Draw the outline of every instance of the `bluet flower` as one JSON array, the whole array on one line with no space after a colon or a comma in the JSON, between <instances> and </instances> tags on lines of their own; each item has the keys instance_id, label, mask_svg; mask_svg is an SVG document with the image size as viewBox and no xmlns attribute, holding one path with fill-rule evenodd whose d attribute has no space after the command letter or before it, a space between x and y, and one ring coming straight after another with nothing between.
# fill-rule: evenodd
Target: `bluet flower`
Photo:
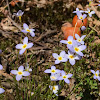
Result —
<instances>
[{"instance_id":1,"label":"bluet flower","mask_svg":"<svg viewBox=\"0 0 100 100\"><path fill-rule=\"evenodd\" d=\"M23 44L17 44L16 47L17 49L21 49L19 53L20 55L24 53L26 49L28 49L32 47L33 45L33 43L28 43L28 37L25 37L23 41Z\"/></svg>"},{"instance_id":2,"label":"bluet flower","mask_svg":"<svg viewBox=\"0 0 100 100\"><path fill-rule=\"evenodd\" d=\"M51 74L51 75L50 77L51 81L58 81L58 77L59 78L61 73L54 73L56 74Z\"/></svg>"},{"instance_id":3,"label":"bluet flower","mask_svg":"<svg viewBox=\"0 0 100 100\"><path fill-rule=\"evenodd\" d=\"M84 44L83 38L84 39L86 35L81 36L81 37L77 34L75 34L75 38L78 39L76 41L81 44Z\"/></svg>"},{"instance_id":4,"label":"bluet flower","mask_svg":"<svg viewBox=\"0 0 100 100\"><path fill-rule=\"evenodd\" d=\"M79 11L77 11L77 13L78 19L83 20L88 16L85 14L81 15L83 14Z\"/></svg>"},{"instance_id":5,"label":"bluet flower","mask_svg":"<svg viewBox=\"0 0 100 100\"><path fill-rule=\"evenodd\" d=\"M100 5L100 4L98 4L99 7ZM98 2L100 3L100 1Z\"/></svg>"},{"instance_id":6,"label":"bluet flower","mask_svg":"<svg viewBox=\"0 0 100 100\"><path fill-rule=\"evenodd\" d=\"M80 52L86 49L86 45L80 45L80 47L76 41L73 42L73 47L68 49L71 49L69 50L75 53L75 51L78 55L83 56L83 54L84 53Z\"/></svg>"},{"instance_id":7,"label":"bluet flower","mask_svg":"<svg viewBox=\"0 0 100 100\"><path fill-rule=\"evenodd\" d=\"M28 25L25 23L23 24L24 30L21 31L24 33L30 33L30 34L33 38L35 35L34 31L36 30L34 29L29 29Z\"/></svg>"},{"instance_id":8,"label":"bluet flower","mask_svg":"<svg viewBox=\"0 0 100 100\"><path fill-rule=\"evenodd\" d=\"M59 42L66 44L67 44L68 49L69 48L72 47L73 42L73 38L74 37L70 36L69 35L68 40L62 40Z\"/></svg>"},{"instance_id":9,"label":"bluet flower","mask_svg":"<svg viewBox=\"0 0 100 100\"><path fill-rule=\"evenodd\" d=\"M60 55L59 55L56 53L51 54L53 55L53 56L56 60L55 59L55 64L59 64L61 62L66 62L67 60L67 58L65 58L65 53L66 55L65 51L61 51Z\"/></svg>"},{"instance_id":10,"label":"bluet flower","mask_svg":"<svg viewBox=\"0 0 100 100\"><path fill-rule=\"evenodd\" d=\"M70 82L68 78L71 78L73 74L69 74L65 75L67 74L63 71L61 71L61 75L63 75L59 77L58 80L63 80L67 83L69 84Z\"/></svg>"},{"instance_id":11,"label":"bluet flower","mask_svg":"<svg viewBox=\"0 0 100 100\"><path fill-rule=\"evenodd\" d=\"M85 12L83 10L79 10L79 8L76 8L76 11L73 11L73 13L77 13L77 11L80 11L81 13Z\"/></svg>"},{"instance_id":12,"label":"bluet flower","mask_svg":"<svg viewBox=\"0 0 100 100\"><path fill-rule=\"evenodd\" d=\"M49 86L50 90L52 90L55 95L58 96L58 94L57 94L59 89L62 87L59 85L55 85L53 86Z\"/></svg>"},{"instance_id":13,"label":"bluet flower","mask_svg":"<svg viewBox=\"0 0 100 100\"><path fill-rule=\"evenodd\" d=\"M81 57L77 55L74 55L74 53L70 51L67 52L69 53L64 56L68 59L69 59L70 64L73 65L75 64L75 60L77 60L81 59Z\"/></svg>"},{"instance_id":14,"label":"bluet flower","mask_svg":"<svg viewBox=\"0 0 100 100\"><path fill-rule=\"evenodd\" d=\"M0 63L0 70L4 69L3 68L3 67Z\"/></svg>"},{"instance_id":15,"label":"bluet flower","mask_svg":"<svg viewBox=\"0 0 100 100\"><path fill-rule=\"evenodd\" d=\"M94 74L93 78L96 79L98 79L100 82L99 70L96 71L96 72L93 70L90 71Z\"/></svg>"},{"instance_id":16,"label":"bluet flower","mask_svg":"<svg viewBox=\"0 0 100 100\"><path fill-rule=\"evenodd\" d=\"M6 91L2 88L0 88L0 94L4 93Z\"/></svg>"},{"instance_id":17,"label":"bluet flower","mask_svg":"<svg viewBox=\"0 0 100 100\"><path fill-rule=\"evenodd\" d=\"M55 66L51 66L51 69L47 69L43 72L47 73L56 74L54 73L59 73L60 71L58 68L57 70Z\"/></svg>"},{"instance_id":18,"label":"bluet flower","mask_svg":"<svg viewBox=\"0 0 100 100\"><path fill-rule=\"evenodd\" d=\"M16 75L16 80L19 81L22 77L23 76L29 76L31 74L27 71L24 71L24 67L22 66L21 66L17 69L19 70L11 70L11 73Z\"/></svg>"},{"instance_id":19,"label":"bluet flower","mask_svg":"<svg viewBox=\"0 0 100 100\"><path fill-rule=\"evenodd\" d=\"M20 10L16 13L13 14L18 17L19 17L20 22L21 20L21 18L24 13L24 12L21 11L23 10Z\"/></svg>"},{"instance_id":20,"label":"bluet flower","mask_svg":"<svg viewBox=\"0 0 100 100\"><path fill-rule=\"evenodd\" d=\"M93 13L94 14L96 13L94 11L90 11L90 9L88 7L86 12L85 10L85 13L89 13L88 14L91 18Z\"/></svg>"},{"instance_id":21,"label":"bluet flower","mask_svg":"<svg viewBox=\"0 0 100 100\"><path fill-rule=\"evenodd\" d=\"M25 68L25 71L31 72L32 70L33 69L29 68L29 65L28 62Z\"/></svg>"}]
</instances>

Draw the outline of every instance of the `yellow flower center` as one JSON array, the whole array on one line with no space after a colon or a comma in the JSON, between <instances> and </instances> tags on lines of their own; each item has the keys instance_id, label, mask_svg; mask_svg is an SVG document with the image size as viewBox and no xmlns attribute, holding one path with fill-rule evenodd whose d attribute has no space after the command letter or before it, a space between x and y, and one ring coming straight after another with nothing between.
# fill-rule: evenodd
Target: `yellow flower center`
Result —
<instances>
[{"instance_id":1,"label":"yellow flower center","mask_svg":"<svg viewBox=\"0 0 100 100\"><path fill-rule=\"evenodd\" d=\"M72 55L68 56L72 59L75 57Z\"/></svg>"},{"instance_id":2,"label":"yellow flower center","mask_svg":"<svg viewBox=\"0 0 100 100\"><path fill-rule=\"evenodd\" d=\"M90 10L88 13L90 14Z\"/></svg>"},{"instance_id":3,"label":"yellow flower center","mask_svg":"<svg viewBox=\"0 0 100 100\"><path fill-rule=\"evenodd\" d=\"M59 58L58 56L58 60L62 60L62 59L61 55Z\"/></svg>"},{"instance_id":4,"label":"yellow flower center","mask_svg":"<svg viewBox=\"0 0 100 100\"><path fill-rule=\"evenodd\" d=\"M55 79L57 79L53 76L50 78Z\"/></svg>"},{"instance_id":5,"label":"yellow flower center","mask_svg":"<svg viewBox=\"0 0 100 100\"><path fill-rule=\"evenodd\" d=\"M64 75L63 77L64 79L68 77Z\"/></svg>"},{"instance_id":6,"label":"yellow flower center","mask_svg":"<svg viewBox=\"0 0 100 100\"><path fill-rule=\"evenodd\" d=\"M74 49L77 53L79 50L79 48L75 47Z\"/></svg>"},{"instance_id":7,"label":"yellow flower center","mask_svg":"<svg viewBox=\"0 0 100 100\"><path fill-rule=\"evenodd\" d=\"M72 41L68 41L68 44L72 44Z\"/></svg>"},{"instance_id":8,"label":"yellow flower center","mask_svg":"<svg viewBox=\"0 0 100 100\"><path fill-rule=\"evenodd\" d=\"M81 39L78 39L78 42L81 42Z\"/></svg>"},{"instance_id":9,"label":"yellow flower center","mask_svg":"<svg viewBox=\"0 0 100 100\"><path fill-rule=\"evenodd\" d=\"M24 44L22 48L25 49L27 46L27 44Z\"/></svg>"},{"instance_id":10,"label":"yellow flower center","mask_svg":"<svg viewBox=\"0 0 100 100\"><path fill-rule=\"evenodd\" d=\"M83 15L82 17L81 15L79 19L83 19Z\"/></svg>"},{"instance_id":11,"label":"yellow flower center","mask_svg":"<svg viewBox=\"0 0 100 100\"><path fill-rule=\"evenodd\" d=\"M30 32L29 28L28 30L27 28L27 32Z\"/></svg>"},{"instance_id":12,"label":"yellow flower center","mask_svg":"<svg viewBox=\"0 0 100 100\"><path fill-rule=\"evenodd\" d=\"M97 75L99 74L95 73L96 76L99 76Z\"/></svg>"},{"instance_id":13,"label":"yellow flower center","mask_svg":"<svg viewBox=\"0 0 100 100\"><path fill-rule=\"evenodd\" d=\"M52 73L55 73L55 70L51 70Z\"/></svg>"},{"instance_id":14,"label":"yellow flower center","mask_svg":"<svg viewBox=\"0 0 100 100\"><path fill-rule=\"evenodd\" d=\"M18 75L22 75L22 72L20 71L19 70Z\"/></svg>"},{"instance_id":15,"label":"yellow flower center","mask_svg":"<svg viewBox=\"0 0 100 100\"><path fill-rule=\"evenodd\" d=\"M54 91L56 89L54 85L53 88Z\"/></svg>"}]
</instances>

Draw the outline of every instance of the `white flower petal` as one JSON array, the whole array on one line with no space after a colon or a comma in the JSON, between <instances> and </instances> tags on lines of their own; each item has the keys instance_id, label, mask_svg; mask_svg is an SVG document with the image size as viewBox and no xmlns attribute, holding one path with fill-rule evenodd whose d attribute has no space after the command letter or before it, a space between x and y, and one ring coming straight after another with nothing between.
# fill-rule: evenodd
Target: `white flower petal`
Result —
<instances>
[{"instance_id":1,"label":"white flower petal","mask_svg":"<svg viewBox=\"0 0 100 100\"><path fill-rule=\"evenodd\" d=\"M65 82L69 84L70 82L68 78L64 79Z\"/></svg>"},{"instance_id":2,"label":"white flower petal","mask_svg":"<svg viewBox=\"0 0 100 100\"><path fill-rule=\"evenodd\" d=\"M25 23L24 22L23 26L25 30L29 29L28 25Z\"/></svg>"},{"instance_id":3,"label":"white flower petal","mask_svg":"<svg viewBox=\"0 0 100 100\"><path fill-rule=\"evenodd\" d=\"M24 69L23 65L22 67L21 65L18 69L18 71L23 71Z\"/></svg>"},{"instance_id":4,"label":"white flower petal","mask_svg":"<svg viewBox=\"0 0 100 100\"><path fill-rule=\"evenodd\" d=\"M70 64L73 65L75 64L75 60L73 59L69 59Z\"/></svg>"},{"instance_id":5,"label":"white flower petal","mask_svg":"<svg viewBox=\"0 0 100 100\"><path fill-rule=\"evenodd\" d=\"M27 71L24 71L23 74L23 76L29 76L31 74Z\"/></svg>"},{"instance_id":6,"label":"white flower petal","mask_svg":"<svg viewBox=\"0 0 100 100\"><path fill-rule=\"evenodd\" d=\"M26 49L21 49L19 52L20 55L24 53Z\"/></svg>"},{"instance_id":7,"label":"white flower petal","mask_svg":"<svg viewBox=\"0 0 100 100\"><path fill-rule=\"evenodd\" d=\"M16 75L16 80L19 81L22 77L22 75Z\"/></svg>"},{"instance_id":8,"label":"white flower petal","mask_svg":"<svg viewBox=\"0 0 100 100\"><path fill-rule=\"evenodd\" d=\"M59 55L57 53L53 53L52 56L56 59L57 59Z\"/></svg>"},{"instance_id":9,"label":"white flower petal","mask_svg":"<svg viewBox=\"0 0 100 100\"><path fill-rule=\"evenodd\" d=\"M25 30L21 30L21 32L25 33L29 33Z\"/></svg>"},{"instance_id":10,"label":"white flower petal","mask_svg":"<svg viewBox=\"0 0 100 100\"><path fill-rule=\"evenodd\" d=\"M75 38L78 39L81 37L77 34L75 34Z\"/></svg>"},{"instance_id":11,"label":"white flower petal","mask_svg":"<svg viewBox=\"0 0 100 100\"><path fill-rule=\"evenodd\" d=\"M25 37L23 41L23 44L27 44L28 42L28 37Z\"/></svg>"},{"instance_id":12,"label":"white flower petal","mask_svg":"<svg viewBox=\"0 0 100 100\"><path fill-rule=\"evenodd\" d=\"M59 64L61 62L59 60L55 60L55 64Z\"/></svg>"},{"instance_id":13,"label":"white flower petal","mask_svg":"<svg viewBox=\"0 0 100 100\"><path fill-rule=\"evenodd\" d=\"M6 91L2 88L0 88L0 94L4 93Z\"/></svg>"},{"instance_id":14,"label":"white flower petal","mask_svg":"<svg viewBox=\"0 0 100 100\"><path fill-rule=\"evenodd\" d=\"M79 50L82 51L86 49L86 45L81 45L80 47L79 45Z\"/></svg>"},{"instance_id":15,"label":"white flower petal","mask_svg":"<svg viewBox=\"0 0 100 100\"><path fill-rule=\"evenodd\" d=\"M30 32L30 34L33 38L35 35L35 33L34 32Z\"/></svg>"},{"instance_id":16,"label":"white flower petal","mask_svg":"<svg viewBox=\"0 0 100 100\"><path fill-rule=\"evenodd\" d=\"M64 52L66 51L61 51L60 56L63 57L64 57L66 53Z\"/></svg>"},{"instance_id":17,"label":"white flower petal","mask_svg":"<svg viewBox=\"0 0 100 100\"><path fill-rule=\"evenodd\" d=\"M0 63L0 70L4 69L3 68L3 67Z\"/></svg>"},{"instance_id":18,"label":"white flower petal","mask_svg":"<svg viewBox=\"0 0 100 100\"><path fill-rule=\"evenodd\" d=\"M11 73L17 75L17 72L19 71L15 70L11 70Z\"/></svg>"},{"instance_id":19,"label":"white flower petal","mask_svg":"<svg viewBox=\"0 0 100 100\"><path fill-rule=\"evenodd\" d=\"M55 70L57 68L54 66L50 66L52 67L50 68Z\"/></svg>"},{"instance_id":20,"label":"white flower petal","mask_svg":"<svg viewBox=\"0 0 100 100\"><path fill-rule=\"evenodd\" d=\"M89 70L94 74L95 74L95 71L93 70Z\"/></svg>"},{"instance_id":21,"label":"white flower petal","mask_svg":"<svg viewBox=\"0 0 100 100\"><path fill-rule=\"evenodd\" d=\"M71 37L70 35L68 38L68 41L72 41L73 39L72 35Z\"/></svg>"},{"instance_id":22,"label":"white flower petal","mask_svg":"<svg viewBox=\"0 0 100 100\"><path fill-rule=\"evenodd\" d=\"M60 43L62 43L67 44L67 40L61 40Z\"/></svg>"},{"instance_id":23,"label":"white flower petal","mask_svg":"<svg viewBox=\"0 0 100 100\"><path fill-rule=\"evenodd\" d=\"M16 47L16 49L22 49L23 44L17 44Z\"/></svg>"},{"instance_id":24,"label":"white flower petal","mask_svg":"<svg viewBox=\"0 0 100 100\"><path fill-rule=\"evenodd\" d=\"M33 43L28 43L26 49L27 47L27 49L32 47L33 45Z\"/></svg>"},{"instance_id":25,"label":"white flower petal","mask_svg":"<svg viewBox=\"0 0 100 100\"><path fill-rule=\"evenodd\" d=\"M82 35L81 37L82 41L86 36L87 35Z\"/></svg>"}]
</instances>

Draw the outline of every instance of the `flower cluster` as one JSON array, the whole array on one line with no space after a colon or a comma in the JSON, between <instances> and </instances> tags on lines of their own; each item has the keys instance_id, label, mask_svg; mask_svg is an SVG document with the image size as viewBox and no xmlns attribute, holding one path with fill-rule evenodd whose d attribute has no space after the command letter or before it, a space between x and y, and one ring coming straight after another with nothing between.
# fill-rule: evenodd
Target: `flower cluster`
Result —
<instances>
[{"instance_id":1,"label":"flower cluster","mask_svg":"<svg viewBox=\"0 0 100 100\"><path fill-rule=\"evenodd\" d=\"M72 74L67 74L62 70L56 69L56 67L55 66L51 66L51 69L47 69L43 72L47 73L51 73L50 79L52 80L50 81L55 81L64 80L68 85L70 83L69 79L67 79L72 77ZM50 89L53 90L54 94L59 95L57 93L59 89L59 86L61 85L57 85L53 86L50 86ZM53 89L53 87L54 87L54 88Z\"/></svg>"},{"instance_id":2,"label":"flower cluster","mask_svg":"<svg viewBox=\"0 0 100 100\"><path fill-rule=\"evenodd\" d=\"M76 40L75 41L71 35L70 37L69 35L68 40L62 40L59 42L66 44L67 44L68 50L69 48L68 54L64 53L64 58L67 59L69 59L70 64L73 65L75 64L75 60L80 60L83 55L82 51L86 49L86 45L84 45L84 43L83 39L84 39L86 35L84 35L81 37L77 34L75 34L75 36ZM75 54L76 54L76 55L75 56ZM66 61L67 61L68 60L66 60ZM55 62L55 64L56 64L56 63Z\"/></svg>"},{"instance_id":3,"label":"flower cluster","mask_svg":"<svg viewBox=\"0 0 100 100\"><path fill-rule=\"evenodd\" d=\"M73 11L73 13L76 13L78 17L78 19L83 20L88 16L86 14L82 14L82 13L86 13L90 16L88 17L92 17L93 13L94 14L96 13L94 11L90 11L89 7L88 9L87 7L87 11L79 10L79 8L76 8L76 11ZM82 26L81 29L83 31L87 28L84 26Z\"/></svg>"}]
</instances>

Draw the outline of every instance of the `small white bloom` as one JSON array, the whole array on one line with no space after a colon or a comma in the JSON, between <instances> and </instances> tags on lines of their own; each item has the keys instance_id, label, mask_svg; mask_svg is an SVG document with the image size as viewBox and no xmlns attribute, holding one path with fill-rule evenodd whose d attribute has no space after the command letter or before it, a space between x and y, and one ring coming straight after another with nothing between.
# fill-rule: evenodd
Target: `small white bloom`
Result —
<instances>
[{"instance_id":1,"label":"small white bloom","mask_svg":"<svg viewBox=\"0 0 100 100\"><path fill-rule=\"evenodd\" d=\"M34 29L29 29L28 25L25 23L23 24L24 30L21 31L24 33L30 33L30 34L33 38L35 35L34 31L36 30Z\"/></svg>"},{"instance_id":2,"label":"small white bloom","mask_svg":"<svg viewBox=\"0 0 100 100\"><path fill-rule=\"evenodd\" d=\"M50 90L52 90L55 95L58 96L58 94L57 94L59 89L62 87L59 85L55 85L53 86L49 86Z\"/></svg>"},{"instance_id":3,"label":"small white bloom","mask_svg":"<svg viewBox=\"0 0 100 100\"><path fill-rule=\"evenodd\" d=\"M21 19L21 18L24 13L24 12L21 11L23 10L20 10L16 13L13 14L18 17L19 17L20 21Z\"/></svg>"},{"instance_id":4,"label":"small white bloom","mask_svg":"<svg viewBox=\"0 0 100 100\"><path fill-rule=\"evenodd\" d=\"M94 11L90 11L90 9L88 7L86 12L85 10L85 13L89 13L88 14L91 18L93 13L94 14L96 13Z\"/></svg>"},{"instance_id":5,"label":"small white bloom","mask_svg":"<svg viewBox=\"0 0 100 100\"><path fill-rule=\"evenodd\" d=\"M70 36L69 35L68 40L62 40L59 42L66 44L67 44L68 49L69 48L72 47L73 43L73 38L74 37Z\"/></svg>"},{"instance_id":6,"label":"small white bloom","mask_svg":"<svg viewBox=\"0 0 100 100\"><path fill-rule=\"evenodd\" d=\"M54 73L56 74L51 74L50 78L52 82L53 81L58 81L58 79L61 75L61 73Z\"/></svg>"},{"instance_id":7,"label":"small white bloom","mask_svg":"<svg viewBox=\"0 0 100 100\"><path fill-rule=\"evenodd\" d=\"M65 82L69 84L70 82L68 78L71 78L73 74L69 74L65 75L67 74L62 70L61 72L61 76L57 79L60 80L64 80Z\"/></svg>"},{"instance_id":8,"label":"small white bloom","mask_svg":"<svg viewBox=\"0 0 100 100\"><path fill-rule=\"evenodd\" d=\"M83 10L79 10L79 8L76 8L76 11L73 11L73 13L77 13L77 11L80 11L81 13L85 12Z\"/></svg>"},{"instance_id":9,"label":"small white bloom","mask_svg":"<svg viewBox=\"0 0 100 100\"><path fill-rule=\"evenodd\" d=\"M70 50L71 51L75 53L75 51L78 55L83 56L83 54L84 53L80 52L86 49L86 45L81 45L79 46L77 42L78 41L74 41L73 43L73 47L69 48Z\"/></svg>"},{"instance_id":10,"label":"small white bloom","mask_svg":"<svg viewBox=\"0 0 100 100\"><path fill-rule=\"evenodd\" d=\"M27 71L24 71L24 67L22 66L21 66L17 69L19 70L11 70L11 73L16 75L16 80L19 81L22 77L23 76L29 76L31 74Z\"/></svg>"},{"instance_id":11,"label":"small white bloom","mask_svg":"<svg viewBox=\"0 0 100 100\"><path fill-rule=\"evenodd\" d=\"M33 43L28 43L28 37L25 37L23 41L23 44L17 44L16 47L17 49L21 49L19 53L20 55L24 53L26 49L28 49L32 47L33 45Z\"/></svg>"},{"instance_id":12,"label":"small white bloom","mask_svg":"<svg viewBox=\"0 0 100 100\"><path fill-rule=\"evenodd\" d=\"M88 16L85 14L83 14L79 11L77 11L77 13L78 19L82 20L86 18Z\"/></svg>"},{"instance_id":13,"label":"small white bloom","mask_svg":"<svg viewBox=\"0 0 100 100\"><path fill-rule=\"evenodd\" d=\"M61 51L60 55L59 55L56 53L51 54L53 55L53 56L56 60L55 59L55 64L59 64L61 62L65 62L69 59L65 58L65 53L66 55L65 51Z\"/></svg>"},{"instance_id":14,"label":"small white bloom","mask_svg":"<svg viewBox=\"0 0 100 100\"><path fill-rule=\"evenodd\" d=\"M33 69L29 68L29 65L28 62L25 68L25 71L31 72L32 70Z\"/></svg>"},{"instance_id":15,"label":"small white bloom","mask_svg":"<svg viewBox=\"0 0 100 100\"><path fill-rule=\"evenodd\" d=\"M86 30L86 28L87 27L83 26L81 28L82 31Z\"/></svg>"},{"instance_id":16,"label":"small white bloom","mask_svg":"<svg viewBox=\"0 0 100 100\"><path fill-rule=\"evenodd\" d=\"M96 72L93 70L90 71L94 74L93 78L96 79L98 79L100 82L99 70L96 71Z\"/></svg>"},{"instance_id":17,"label":"small white bloom","mask_svg":"<svg viewBox=\"0 0 100 100\"><path fill-rule=\"evenodd\" d=\"M69 53L64 56L68 59L69 59L70 64L73 65L75 64L75 60L77 60L81 59L81 57L77 55L74 55L74 53L70 51L67 52Z\"/></svg>"},{"instance_id":18,"label":"small white bloom","mask_svg":"<svg viewBox=\"0 0 100 100\"><path fill-rule=\"evenodd\" d=\"M77 34L75 34L75 38L78 39L76 41L81 44L84 44L83 38L84 39L86 35L81 36L81 37Z\"/></svg>"},{"instance_id":19,"label":"small white bloom","mask_svg":"<svg viewBox=\"0 0 100 100\"><path fill-rule=\"evenodd\" d=\"M43 72L48 73L55 74L56 73L60 73L60 70L58 68L57 70L55 66L51 66L51 69L47 69Z\"/></svg>"}]
</instances>

